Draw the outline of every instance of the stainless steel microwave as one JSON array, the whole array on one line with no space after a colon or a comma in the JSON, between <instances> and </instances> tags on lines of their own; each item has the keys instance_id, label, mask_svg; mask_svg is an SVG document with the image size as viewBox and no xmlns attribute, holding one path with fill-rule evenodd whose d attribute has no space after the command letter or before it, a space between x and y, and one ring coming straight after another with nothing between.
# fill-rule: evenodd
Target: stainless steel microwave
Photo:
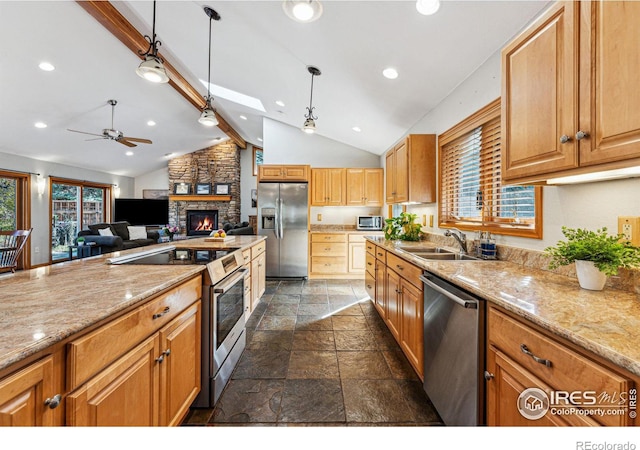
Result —
<instances>
[{"instance_id":1,"label":"stainless steel microwave","mask_svg":"<svg viewBox=\"0 0 640 450\"><path fill-rule=\"evenodd\" d=\"M383 229L384 222L382 216L357 216L357 230L373 230L378 231Z\"/></svg>"}]
</instances>

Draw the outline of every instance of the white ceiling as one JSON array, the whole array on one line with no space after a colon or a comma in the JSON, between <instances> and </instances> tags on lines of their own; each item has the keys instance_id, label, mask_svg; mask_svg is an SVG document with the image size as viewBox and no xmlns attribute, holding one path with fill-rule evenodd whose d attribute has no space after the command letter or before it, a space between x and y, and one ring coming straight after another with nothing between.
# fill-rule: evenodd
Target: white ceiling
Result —
<instances>
[{"instance_id":1,"label":"white ceiling","mask_svg":"<svg viewBox=\"0 0 640 450\"><path fill-rule=\"evenodd\" d=\"M294 22L284 14L280 1L158 1L155 27L163 54L202 95L206 95L207 68L209 19L201 9L205 4L215 9L223 18L213 24L212 83L260 99L267 112L260 112L214 95L214 106L246 141L261 146L263 116L297 127L301 127L309 100L311 76L305 66L316 65L323 73L314 79L314 102L318 134L379 155L386 150L546 6L548 1L445 1L434 17L417 14L414 1L323 1L324 13L318 21L306 24ZM197 122L200 113L169 85L155 85L138 77L134 71L140 60L74 1L0 1L0 152L133 177L164 167L167 153L185 154L214 144L217 138L227 138L220 130L205 128ZM128 136L152 139L153 144L138 144L132 156L124 156L129 147L107 140L85 141L92 137L70 132L66 128L96 133L112 126L109 99L117 99L114 127ZM151 34L152 1L112 2L142 34ZM391 65L401 73L397 80L386 80L380 72ZM41 61L50 61L57 69L46 73L37 67ZM44 121L49 127L36 130L34 122ZM151 119L158 124L153 128L145 124ZM354 125L362 128L360 134L351 130ZM285 102L284 108L275 104L276 99Z\"/></svg>"}]
</instances>

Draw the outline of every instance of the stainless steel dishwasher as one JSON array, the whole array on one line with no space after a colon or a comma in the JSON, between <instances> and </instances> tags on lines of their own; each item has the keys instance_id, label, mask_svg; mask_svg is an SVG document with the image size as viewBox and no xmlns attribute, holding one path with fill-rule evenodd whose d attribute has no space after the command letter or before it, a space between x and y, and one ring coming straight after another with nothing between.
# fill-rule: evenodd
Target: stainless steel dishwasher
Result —
<instances>
[{"instance_id":1,"label":"stainless steel dishwasher","mask_svg":"<svg viewBox=\"0 0 640 450\"><path fill-rule=\"evenodd\" d=\"M424 284L424 389L443 421L446 425L471 426L484 424L484 385L482 374L484 367L484 330L485 302L432 274L425 272L421 278Z\"/></svg>"}]
</instances>

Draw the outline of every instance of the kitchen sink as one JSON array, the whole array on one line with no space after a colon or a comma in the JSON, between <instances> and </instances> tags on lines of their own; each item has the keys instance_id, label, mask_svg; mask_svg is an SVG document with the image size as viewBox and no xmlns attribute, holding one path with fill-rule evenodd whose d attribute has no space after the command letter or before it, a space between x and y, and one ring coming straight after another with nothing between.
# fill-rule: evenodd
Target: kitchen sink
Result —
<instances>
[{"instance_id":1,"label":"kitchen sink","mask_svg":"<svg viewBox=\"0 0 640 450\"><path fill-rule=\"evenodd\" d=\"M427 253L448 254L452 254L455 252L439 247L435 247L429 248L431 247L417 246L405 246L401 245L397 247L397 248L403 251L414 254L419 253Z\"/></svg>"},{"instance_id":2,"label":"kitchen sink","mask_svg":"<svg viewBox=\"0 0 640 450\"><path fill-rule=\"evenodd\" d=\"M439 260L462 261L484 261L483 259L473 256L464 254L449 252L434 252L417 251L413 252L408 252L413 255L427 260Z\"/></svg>"}]
</instances>

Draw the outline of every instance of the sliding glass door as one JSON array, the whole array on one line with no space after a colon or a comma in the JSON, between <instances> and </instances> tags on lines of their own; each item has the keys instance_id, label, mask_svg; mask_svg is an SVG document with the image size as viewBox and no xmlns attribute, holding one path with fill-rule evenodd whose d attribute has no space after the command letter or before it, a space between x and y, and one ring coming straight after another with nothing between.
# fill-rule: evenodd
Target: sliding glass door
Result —
<instances>
[{"instance_id":1,"label":"sliding glass door","mask_svg":"<svg viewBox=\"0 0 640 450\"><path fill-rule=\"evenodd\" d=\"M27 215L28 199L28 186L29 174L23 173L17 173L0 170L0 230L13 230L26 229L30 228L30 220ZM20 256L18 263L18 269L28 268L30 263L30 241L28 241L27 246Z\"/></svg>"},{"instance_id":2,"label":"sliding glass door","mask_svg":"<svg viewBox=\"0 0 640 450\"><path fill-rule=\"evenodd\" d=\"M84 182L65 181L52 181L51 188L51 258L52 262L69 259L69 247L73 245L79 230L88 228L89 225L106 221L106 214L110 190L110 186L98 185L90 185Z\"/></svg>"}]
</instances>

